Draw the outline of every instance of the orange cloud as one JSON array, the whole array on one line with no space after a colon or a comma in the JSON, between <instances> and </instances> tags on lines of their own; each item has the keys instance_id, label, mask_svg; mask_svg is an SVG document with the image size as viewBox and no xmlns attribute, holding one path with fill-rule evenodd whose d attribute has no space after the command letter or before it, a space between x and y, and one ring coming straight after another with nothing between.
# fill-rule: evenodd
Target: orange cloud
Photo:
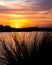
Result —
<instances>
[{"instance_id":1,"label":"orange cloud","mask_svg":"<svg viewBox=\"0 0 52 65\"><path fill-rule=\"evenodd\" d=\"M2 7L0 6L2 8L3 8L5 9L0 9L0 24L5 25L10 25L12 27L21 27L19 28L24 27L29 27L40 26L44 26L48 24L50 24L48 25L52 24L52 9L48 10L44 10L40 9L39 11L38 5L30 2L25 2L27 3L19 3L21 4L17 3L0 3L1 6L2 4ZM5 7L3 7L3 6L4 6Z\"/></svg>"}]
</instances>

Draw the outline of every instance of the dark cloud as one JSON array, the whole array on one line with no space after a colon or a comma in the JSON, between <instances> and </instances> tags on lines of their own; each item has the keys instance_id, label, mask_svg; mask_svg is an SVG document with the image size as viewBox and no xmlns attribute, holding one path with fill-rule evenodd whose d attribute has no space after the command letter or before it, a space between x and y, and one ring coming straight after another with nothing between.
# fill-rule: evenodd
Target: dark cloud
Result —
<instances>
[{"instance_id":1,"label":"dark cloud","mask_svg":"<svg viewBox=\"0 0 52 65\"><path fill-rule=\"evenodd\" d=\"M26 0L25 2L21 4L15 3L14 5L14 3L11 5L16 6L16 8L14 7L10 7L8 8L6 4L6 6L0 5L0 9L13 9L13 10L17 9L18 12L21 11L29 12L27 11L31 12L29 11L33 12L31 11L45 11L43 10L48 11L51 9L52 9L52 0ZM1 0L4 1L10 1L8 0ZM18 0L14 0L12 1L16 1ZM9 0L11 1L13 0ZM20 1L21 1L22 0L20 0ZM7 12L8 12L8 11L7 10Z\"/></svg>"},{"instance_id":2,"label":"dark cloud","mask_svg":"<svg viewBox=\"0 0 52 65\"><path fill-rule=\"evenodd\" d=\"M35 3L38 7L36 9L43 10L47 10L52 9L52 0L29 0L25 1L28 2L33 3L33 6L35 6ZM36 8L32 8L34 9Z\"/></svg>"},{"instance_id":3,"label":"dark cloud","mask_svg":"<svg viewBox=\"0 0 52 65\"><path fill-rule=\"evenodd\" d=\"M52 9L52 0L37 0L38 2L39 8L45 10L47 10Z\"/></svg>"},{"instance_id":4,"label":"dark cloud","mask_svg":"<svg viewBox=\"0 0 52 65\"><path fill-rule=\"evenodd\" d=\"M32 3L30 4L26 4L28 5L23 4L26 6L20 6L27 9L26 10L30 9L33 10L48 10L52 9L52 0L0 0L0 1L5 2L3 1L14 2L18 2L23 1L21 2L26 1L23 3ZM0 6L0 8L3 8L5 6ZM19 3L19 5L20 5L20 4ZM18 8L18 5L17 6ZM15 9L15 8L14 7L14 9Z\"/></svg>"}]
</instances>

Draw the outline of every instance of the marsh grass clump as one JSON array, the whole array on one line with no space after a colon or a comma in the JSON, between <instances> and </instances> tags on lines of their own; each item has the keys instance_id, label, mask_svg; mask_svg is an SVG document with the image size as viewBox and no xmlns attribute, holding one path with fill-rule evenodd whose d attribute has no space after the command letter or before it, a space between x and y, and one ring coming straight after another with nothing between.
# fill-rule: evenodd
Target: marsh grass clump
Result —
<instances>
[{"instance_id":1,"label":"marsh grass clump","mask_svg":"<svg viewBox=\"0 0 52 65\"><path fill-rule=\"evenodd\" d=\"M0 57L0 59L4 60L4 62L3 63L7 65L17 65L26 64L24 63L28 60L29 56L29 54L26 44L25 46L25 42L22 42L21 45L19 43L17 39L16 41L16 36L13 38L15 42L15 46L16 50L12 48L11 44L10 47L11 50L9 50L4 40L0 42L4 43L3 44L2 46L4 50L0 52L2 52L2 54L6 57L4 58ZM1 62L2 62L2 61L1 60Z\"/></svg>"},{"instance_id":2,"label":"marsh grass clump","mask_svg":"<svg viewBox=\"0 0 52 65\"><path fill-rule=\"evenodd\" d=\"M36 64L36 62L40 61L40 64L42 60L43 63L44 61L48 59L48 57L51 57L52 59L52 33L46 32L45 34L44 32L42 39L39 41L39 38L40 38L39 36L37 40L37 33L35 37L34 36L34 41L31 46L31 51L29 55L29 51L28 48L25 42L24 41L20 43L22 44L19 43L19 42L17 38L16 39L16 35L13 39L15 43L15 45L16 51L14 48L13 49L11 45L9 45L11 50L9 50L4 40L2 41L0 40L3 44L2 47L3 47L3 51L1 51L2 53L5 57L5 58L0 57L2 63L3 61L3 64L1 65L5 64L6 65L25 65L26 63L26 65L30 64L34 64L32 65ZM39 42L38 44L38 40ZM39 60L41 59L41 61ZM43 61L43 59L44 59L44 60Z\"/></svg>"},{"instance_id":3,"label":"marsh grass clump","mask_svg":"<svg viewBox=\"0 0 52 65\"><path fill-rule=\"evenodd\" d=\"M49 63L50 62L51 64L52 54L52 33L51 32L48 32L44 33L41 41L40 42L41 46L40 44L38 55L37 57L41 64L41 60L43 63Z\"/></svg>"}]
</instances>

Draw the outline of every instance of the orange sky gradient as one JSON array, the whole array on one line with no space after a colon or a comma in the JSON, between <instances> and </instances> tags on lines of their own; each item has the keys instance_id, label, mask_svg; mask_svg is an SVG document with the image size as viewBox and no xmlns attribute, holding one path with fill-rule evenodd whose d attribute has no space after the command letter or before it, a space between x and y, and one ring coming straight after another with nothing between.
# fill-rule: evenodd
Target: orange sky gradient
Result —
<instances>
[{"instance_id":1,"label":"orange sky gradient","mask_svg":"<svg viewBox=\"0 0 52 65\"><path fill-rule=\"evenodd\" d=\"M23 2L22 0L17 3L13 3L9 2L10 3L6 2L2 2L4 1L0 2L0 24L5 26L6 25L16 28L30 27L35 27L38 26L36 27L42 26L40 27L44 26L43 27L48 25L52 25L52 8L51 8L47 10L46 9L44 10L40 8L38 8L39 5L35 3L29 2L31 1L27 2ZM42 0L42 1L43 1L44 0ZM21 1L22 1L22 2L21 3ZM34 0L34 2L35 2L35 1Z\"/></svg>"}]
</instances>

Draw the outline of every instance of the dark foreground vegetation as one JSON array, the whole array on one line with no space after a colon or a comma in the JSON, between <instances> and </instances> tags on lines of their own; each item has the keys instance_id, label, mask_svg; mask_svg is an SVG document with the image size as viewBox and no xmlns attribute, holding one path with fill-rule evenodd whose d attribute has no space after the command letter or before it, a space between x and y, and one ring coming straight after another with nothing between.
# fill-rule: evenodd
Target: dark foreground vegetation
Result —
<instances>
[{"instance_id":1,"label":"dark foreground vegetation","mask_svg":"<svg viewBox=\"0 0 52 65\"><path fill-rule=\"evenodd\" d=\"M34 38L34 43L33 42L31 47L31 52L29 53L27 46L25 44L24 40L23 42L21 42L21 46L16 38L16 36L13 39L15 41L15 48L17 49L15 50L10 46L11 50L8 49L6 45L4 40L3 41L0 40L1 43L3 43L2 47L3 46L3 49L4 49L3 51L0 50L2 54L5 56L5 58L0 57L0 63L2 62L3 64L0 64L0 65L4 65L5 64L5 65L36 65L36 64L45 64L45 63L51 63L52 62L52 33L50 34L48 32L47 33L44 33L42 40L39 42L39 45L37 41L39 40L40 37L38 38L38 40L37 40L37 35L35 36L35 38ZM38 45L37 45L38 44Z\"/></svg>"},{"instance_id":2,"label":"dark foreground vegetation","mask_svg":"<svg viewBox=\"0 0 52 65\"><path fill-rule=\"evenodd\" d=\"M20 31L19 32L25 31L23 32L28 31L26 32L31 31L52 31L52 27L48 27L42 28L43 27L37 28L39 27L34 27L22 28L12 28L9 26L4 26L0 25L0 32L13 32L11 31L16 32Z\"/></svg>"}]
</instances>

